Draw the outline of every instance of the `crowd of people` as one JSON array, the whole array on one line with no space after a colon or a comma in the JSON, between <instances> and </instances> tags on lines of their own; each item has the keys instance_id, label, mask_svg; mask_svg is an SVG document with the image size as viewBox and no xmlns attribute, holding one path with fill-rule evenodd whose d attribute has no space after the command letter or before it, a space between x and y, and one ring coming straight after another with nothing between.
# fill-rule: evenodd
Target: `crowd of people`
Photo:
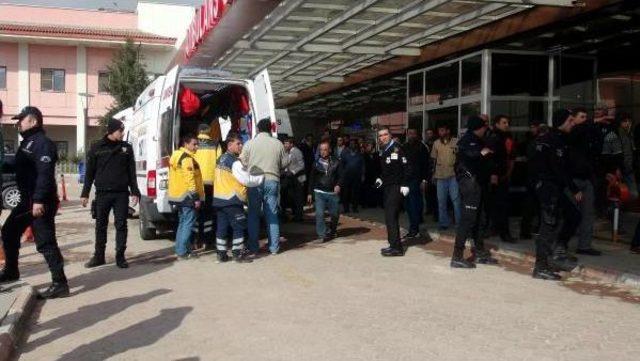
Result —
<instances>
[{"instance_id":1,"label":"crowd of people","mask_svg":"<svg viewBox=\"0 0 640 361\"><path fill-rule=\"evenodd\" d=\"M536 260L532 277L553 280L560 279L559 271L573 269L578 261L568 244L576 237L575 255L598 256L602 253L591 246L596 218L612 219L613 210L626 200L638 198L636 175L640 137L635 135L630 115L609 116L606 107L598 107L590 120L586 109L559 110L553 114L551 126L538 119L531 120L525 139L518 141L510 129L510 117L500 114L490 120L484 115L472 115L465 120L465 131L458 140L448 121L426 130L421 140L417 129L406 129L404 143L386 127L377 128L375 140L325 132L318 140L310 133L299 142L290 137L281 141L271 134L271 119L261 119L257 124L257 135L244 144L243 137L232 132L223 140L212 139L209 125L200 125L197 134L185 134L170 159L168 196L178 215L174 250L180 259L190 259L197 247L216 252L218 262L251 262L260 252L259 236L261 222L266 226L269 253L276 255L280 250L280 222L303 222L305 203L314 206L317 242L327 242L337 237L340 213L355 214L362 208L383 207L389 246L380 250L383 257L404 256L403 240L419 237L425 217L431 214L441 232L455 226L455 242L450 266L454 268L474 268L477 263L497 264L482 239L494 235L507 244L535 236ZM27 106L16 117L23 140L16 156L18 185L22 200L3 225L2 234L6 263L0 275L0 283L19 279L18 256L20 234L31 224L38 249L44 255L54 279L50 288L41 294L44 299L69 295L61 252L56 242L54 218L58 195L55 183L56 148L43 132L43 116L37 108ZM136 183L135 160L131 146L123 140L124 124L111 119L105 137L93 145L87 155L87 173L81 200L87 206L92 185L97 189L92 208L97 220L95 252L85 267L105 265L106 232L109 212L114 211L116 234L116 266L128 268L125 256L129 197L136 203L141 195ZM526 190L517 203L512 197L516 164L521 168L520 181ZM640 255L640 224L631 243L631 251ZM513 236L510 218L519 212L520 233ZM399 218L404 210L409 226L406 234L400 235ZM464 250L469 240L472 254L465 259Z\"/></svg>"}]
</instances>

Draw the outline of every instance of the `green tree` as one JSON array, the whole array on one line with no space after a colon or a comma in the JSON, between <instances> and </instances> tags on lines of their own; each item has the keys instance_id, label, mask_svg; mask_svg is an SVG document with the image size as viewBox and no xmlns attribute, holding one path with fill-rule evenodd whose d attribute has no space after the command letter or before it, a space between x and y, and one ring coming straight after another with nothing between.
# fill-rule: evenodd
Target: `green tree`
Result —
<instances>
[{"instance_id":1,"label":"green tree","mask_svg":"<svg viewBox=\"0 0 640 361\"><path fill-rule=\"evenodd\" d=\"M142 61L143 57L140 45L136 45L131 39L127 39L126 41L113 56L111 63L107 68L109 72L109 79L108 90L115 100L111 107L108 110L99 120L101 125L105 126L110 118L118 112L129 107L133 106L140 93L148 86L149 82L146 70Z\"/></svg>"}]
</instances>

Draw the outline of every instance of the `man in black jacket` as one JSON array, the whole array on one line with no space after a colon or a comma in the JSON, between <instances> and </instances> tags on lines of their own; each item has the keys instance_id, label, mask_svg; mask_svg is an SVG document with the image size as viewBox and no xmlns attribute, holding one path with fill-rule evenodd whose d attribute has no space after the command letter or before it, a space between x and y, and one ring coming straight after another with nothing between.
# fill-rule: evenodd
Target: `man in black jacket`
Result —
<instances>
[{"instance_id":1,"label":"man in black jacket","mask_svg":"<svg viewBox=\"0 0 640 361\"><path fill-rule=\"evenodd\" d=\"M481 233L479 229L480 214L485 198L485 191L489 176L493 172L490 158L492 151L485 143L483 139L488 127L484 120L478 116L470 116L467 122L467 131L457 143L458 151L454 168L462 202L462 213L460 223L457 227L453 254L450 266L454 268L475 268L475 262L486 264L493 264L498 263L485 248ZM473 241L472 252L472 259L464 259L464 250L466 242L470 237Z\"/></svg>"},{"instance_id":2,"label":"man in black jacket","mask_svg":"<svg viewBox=\"0 0 640 361\"><path fill-rule=\"evenodd\" d=\"M573 235L580 221L580 213L575 204L582 202L582 194L571 178L569 163L569 148L567 144L567 136L573 128L573 118L569 110L558 110L553 116L553 129L536 139L536 152L533 159L533 169L537 177L536 192L540 206L541 223L539 234L536 240L536 259L532 277L549 280L557 280L561 277L554 272L557 268L568 271L575 267L575 261L566 255L567 243ZM548 259L554 244L556 245L553 254L553 266ZM562 227L560 227L561 214L563 219Z\"/></svg>"},{"instance_id":3,"label":"man in black jacket","mask_svg":"<svg viewBox=\"0 0 640 361\"><path fill-rule=\"evenodd\" d=\"M399 226L399 216L404 199L409 193L409 189L407 181L410 173L410 167L401 146L392 139L390 132L388 128L381 128L378 132L378 138L381 150L380 153L381 175L376 181L376 187L383 187L383 200L385 211L385 222L387 229L388 241L390 246L381 250L381 255L386 257L393 256L404 256L404 250L401 242Z\"/></svg>"},{"instance_id":4,"label":"man in black jacket","mask_svg":"<svg viewBox=\"0 0 640 361\"><path fill-rule=\"evenodd\" d=\"M413 238L419 235L419 227L423 219L423 198L422 191L424 191L427 184L427 177L430 159L430 156L426 146L418 139L418 133L415 129L409 128L406 133L407 137L407 141L404 146L404 150L410 169L407 181L409 189L409 193L405 202L405 207L409 220L409 231L405 238Z\"/></svg>"},{"instance_id":5,"label":"man in black jacket","mask_svg":"<svg viewBox=\"0 0 640 361\"><path fill-rule=\"evenodd\" d=\"M109 213L113 208L116 233L116 263L119 268L127 268L128 264L125 258L129 196L131 194L134 206L139 202L140 192L137 185L135 160L132 147L129 143L123 141L124 133L124 126L121 121L113 119L108 122L107 134L100 140L93 144L87 155L87 167L85 181L81 195L81 200L84 207L88 204L90 190L95 179L96 197L96 226L95 233L96 239L94 256L85 265L88 269L105 264L105 251L107 239L106 235L107 231Z\"/></svg>"},{"instance_id":6,"label":"man in black jacket","mask_svg":"<svg viewBox=\"0 0 640 361\"><path fill-rule=\"evenodd\" d=\"M508 209L509 182L513 166L513 140L509 132L510 124L509 118L505 115L499 115L494 118L493 128L492 132L488 136L487 145L493 151L492 160L494 165L490 180L489 205L491 220L494 231L496 231L503 242L512 243L516 240L511 236L509 228Z\"/></svg>"},{"instance_id":7,"label":"man in black jacket","mask_svg":"<svg viewBox=\"0 0 640 361\"><path fill-rule=\"evenodd\" d=\"M57 243L54 218L56 214L58 205L57 188L55 177L55 165L57 161L57 152L55 144L46 136L42 127L43 121L42 113L35 107L27 106L17 115L11 119L18 119L17 126L23 139L16 154L16 181L20 194L20 202L11 212L6 221L2 230L2 238L6 261L4 268L0 276L0 282L10 282L19 279L18 261L21 236L27 227L32 226L37 249L44 257L48 265L52 278L52 284L47 290L39 294L39 298L45 299L69 296L69 289L64 271L63 258Z\"/></svg>"},{"instance_id":8,"label":"man in black jacket","mask_svg":"<svg viewBox=\"0 0 640 361\"><path fill-rule=\"evenodd\" d=\"M339 196L341 189L340 184L341 180L341 170L340 163L337 158L331 156L331 149L329 141L324 141L319 146L319 158L314 161L310 170L309 189L309 194L306 201L311 204L313 195L315 199L316 228L318 239L322 242L326 242L336 237L339 218ZM331 218L329 230L327 232L324 217L325 207L328 211Z\"/></svg>"}]
</instances>

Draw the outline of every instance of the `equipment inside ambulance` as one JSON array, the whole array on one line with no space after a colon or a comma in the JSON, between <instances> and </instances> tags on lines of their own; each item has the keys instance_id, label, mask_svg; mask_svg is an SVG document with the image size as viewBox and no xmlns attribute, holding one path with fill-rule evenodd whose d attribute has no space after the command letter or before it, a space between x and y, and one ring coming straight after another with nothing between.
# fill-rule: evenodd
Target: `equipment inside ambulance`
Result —
<instances>
[{"instance_id":1,"label":"equipment inside ambulance","mask_svg":"<svg viewBox=\"0 0 640 361\"><path fill-rule=\"evenodd\" d=\"M157 78L148 86L138 98L133 108L133 119L126 124L126 138L133 146L136 157L136 169L138 182L142 195L139 211L140 227L140 235L142 239L156 239L157 233L172 230L175 219L174 210L167 200L169 161L172 152L179 147L179 139L187 133L197 134L199 125L204 123L210 126L212 140L223 141L227 134L232 131L239 134L245 142L256 135L256 124L261 119L269 117L272 121L272 132L276 134L277 126L273 99L268 74L266 69L253 79L234 78L230 73L216 69L177 66L164 75Z\"/></svg>"}]
</instances>

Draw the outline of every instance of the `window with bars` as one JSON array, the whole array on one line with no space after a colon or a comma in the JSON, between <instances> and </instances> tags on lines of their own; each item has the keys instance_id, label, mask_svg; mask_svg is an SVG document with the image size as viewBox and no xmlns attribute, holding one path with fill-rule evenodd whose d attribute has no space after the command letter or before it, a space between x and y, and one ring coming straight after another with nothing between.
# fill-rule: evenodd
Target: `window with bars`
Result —
<instances>
[{"instance_id":1,"label":"window with bars","mask_svg":"<svg viewBox=\"0 0 640 361\"><path fill-rule=\"evenodd\" d=\"M99 72L98 77L98 92L101 93L109 93L109 88L110 74L107 72Z\"/></svg>"},{"instance_id":2,"label":"window with bars","mask_svg":"<svg viewBox=\"0 0 640 361\"><path fill-rule=\"evenodd\" d=\"M6 89L6 66L0 66L0 89Z\"/></svg>"}]
</instances>

